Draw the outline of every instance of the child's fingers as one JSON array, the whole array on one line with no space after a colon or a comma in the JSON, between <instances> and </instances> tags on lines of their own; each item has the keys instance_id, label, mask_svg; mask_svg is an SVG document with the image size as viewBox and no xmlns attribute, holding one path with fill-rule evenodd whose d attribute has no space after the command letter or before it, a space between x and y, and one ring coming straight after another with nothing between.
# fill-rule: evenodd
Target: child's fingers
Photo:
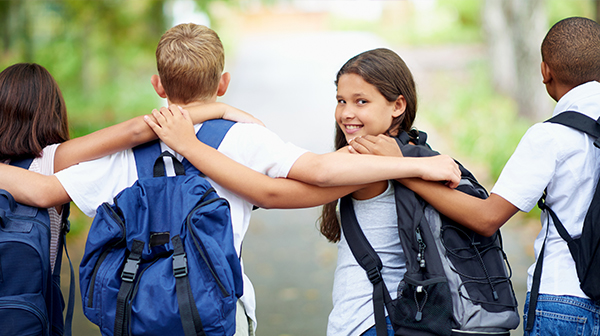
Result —
<instances>
[{"instance_id":1,"label":"child's fingers","mask_svg":"<svg viewBox=\"0 0 600 336\"><path fill-rule=\"evenodd\" d=\"M161 107L160 111L155 109L152 112L152 114L155 120L158 125L162 125L166 123L166 119L163 113L164 107Z\"/></svg>"},{"instance_id":2,"label":"child's fingers","mask_svg":"<svg viewBox=\"0 0 600 336\"><path fill-rule=\"evenodd\" d=\"M160 126L153 120L153 118L147 115L144 115L144 120L153 131L157 132L157 130L160 130Z\"/></svg>"},{"instance_id":3,"label":"child's fingers","mask_svg":"<svg viewBox=\"0 0 600 336\"><path fill-rule=\"evenodd\" d=\"M361 141L360 137L351 140L349 145L351 149L351 153L353 149L354 151L355 152L361 154L370 154L370 150L365 146L365 142Z\"/></svg>"},{"instance_id":4,"label":"child's fingers","mask_svg":"<svg viewBox=\"0 0 600 336\"><path fill-rule=\"evenodd\" d=\"M180 107L179 106L179 110L180 110L182 115L184 119L191 122L191 118L188 111L187 110Z\"/></svg>"}]
</instances>

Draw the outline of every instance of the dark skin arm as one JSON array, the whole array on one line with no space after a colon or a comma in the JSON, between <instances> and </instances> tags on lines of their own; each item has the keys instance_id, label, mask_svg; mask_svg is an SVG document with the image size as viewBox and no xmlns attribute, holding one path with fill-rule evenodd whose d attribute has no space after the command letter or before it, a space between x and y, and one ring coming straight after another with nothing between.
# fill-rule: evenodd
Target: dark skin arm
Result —
<instances>
[{"instance_id":1,"label":"dark skin arm","mask_svg":"<svg viewBox=\"0 0 600 336\"><path fill-rule=\"evenodd\" d=\"M447 187L439 183L426 181L414 178L400 179L398 181L419 195L441 213L476 232L485 236L491 236L519 210L514 205L498 195L493 193L486 199L481 199ZM354 140L351 144L351 152L362 154L372 154L401 156L402 154L394 139L384 136L365 136Z\"/></svg>"}]
</instances>

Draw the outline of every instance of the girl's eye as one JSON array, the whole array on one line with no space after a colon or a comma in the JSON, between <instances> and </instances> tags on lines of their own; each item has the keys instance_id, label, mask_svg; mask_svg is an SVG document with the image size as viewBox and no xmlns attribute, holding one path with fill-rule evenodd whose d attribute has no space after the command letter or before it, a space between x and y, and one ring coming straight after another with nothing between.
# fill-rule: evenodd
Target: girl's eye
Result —
<instances>
[{"instance_id":1,"label":"girl's eye","mask_svg":"<svg viewBox=\"0 0 600 336\"><path fill-rule=\"evenodd\" d=\"M341 99L337 99L338 104L344 104L347 102L345 100Z\"/></svg>"},{"instance_id":2,"label":"girl's eye","mask_svg":"<svg viewBox=\"0 0 600 336\"><path fill-rule=\"evenodd\" d=\"M358 101L357 99L357 104L359 105L363 105L368 103L368 101L363 99L359 99Z\"/></svg>"}]
</instances>

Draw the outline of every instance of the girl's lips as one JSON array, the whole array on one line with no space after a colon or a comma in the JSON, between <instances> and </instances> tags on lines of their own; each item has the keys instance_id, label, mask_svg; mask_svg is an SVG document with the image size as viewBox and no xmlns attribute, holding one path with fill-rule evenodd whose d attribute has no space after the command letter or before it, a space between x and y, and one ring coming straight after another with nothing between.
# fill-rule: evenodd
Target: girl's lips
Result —
<instances>
[{"instance_id":1,"label":"girl's lips","mask_svg":"<svg viewBox=\"0 0 600 336\"><path fill-rule=\"evenodd\" d=\"M344 125L345 130L347 134L352 134L358 132L361 128L362 130L362 125Z\"/></svg>"}]
</instances>

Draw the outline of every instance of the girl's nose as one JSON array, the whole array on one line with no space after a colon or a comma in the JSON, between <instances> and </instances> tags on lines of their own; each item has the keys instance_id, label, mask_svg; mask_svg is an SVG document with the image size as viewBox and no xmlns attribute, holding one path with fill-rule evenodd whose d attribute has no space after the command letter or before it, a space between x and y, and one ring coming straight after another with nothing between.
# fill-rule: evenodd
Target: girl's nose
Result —
<instances>
[{"instance_id":1,"label":"girl's nose","mask_svg":"<svg viewBox=\"0 0 600 336\"><path fill-rule=\"evenodd\" d=\"M341 112L341 117L345 120L350 120L354 118L355 116L354 112L352 108L348 106L347 106L343 108Z\"/></svg>"}]
</instances>

